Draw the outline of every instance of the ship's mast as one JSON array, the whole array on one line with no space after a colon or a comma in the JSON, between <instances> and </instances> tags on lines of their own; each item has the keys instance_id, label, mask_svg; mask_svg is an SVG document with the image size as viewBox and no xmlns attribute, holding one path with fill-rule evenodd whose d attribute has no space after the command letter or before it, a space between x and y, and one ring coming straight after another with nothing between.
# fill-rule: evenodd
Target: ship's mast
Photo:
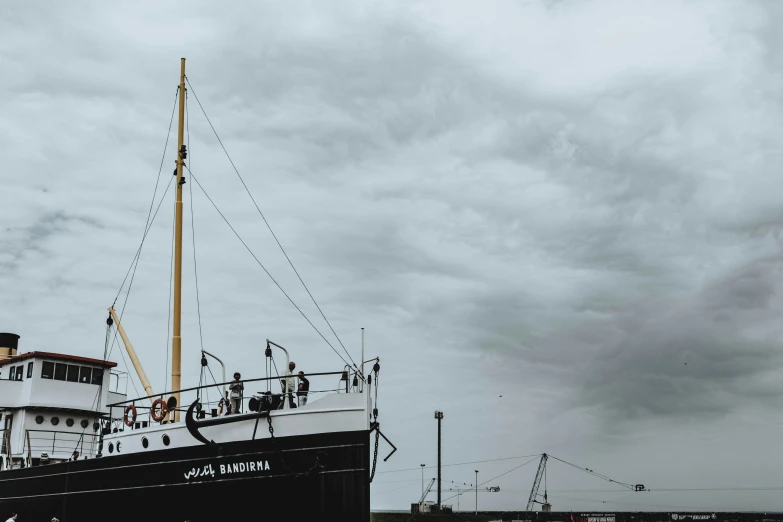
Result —
<instances>
[{"instance_id":1,"label":"ship's mast","mask_svg":"<svg viewBox=\"0 0 783 522\"><path fill-rule=\"evenodd\" d=\"M172 387L177 406L180 407L181 369L181 293L182 271L182 240L183 218L183 203L182 199L184 179L183 174L184 161L187 155L184 143L184 123L186 98L185 75L185 58L182 58L179 92L178 145L178 156L176 162L176 174L177 178L176 189L175 224L174 267L174 294L173 317L172 358ZM179 422L179 411L175 411L173 417L174 422Z\"/></svg>"}]
</instances>

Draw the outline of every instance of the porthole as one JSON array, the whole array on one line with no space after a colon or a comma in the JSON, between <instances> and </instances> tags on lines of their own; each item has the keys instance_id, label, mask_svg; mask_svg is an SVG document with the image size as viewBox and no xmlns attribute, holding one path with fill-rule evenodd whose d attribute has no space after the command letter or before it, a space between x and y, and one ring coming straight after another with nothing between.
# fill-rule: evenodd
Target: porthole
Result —
<instances>
[{"instance_id":1,"label":"porthole","mask_svg":"<svg viewBox=\"0 0 783 522\"><path fill-rule=\"evenodd\" d=\"M165 433L162 437L163 444L166 446L169 446L170 444L170 439L168 435L166 434Z\"/></svg>"},{"instance_id":2,"label":"porthole","mask_svg":"<svg viewBox=\"0 0 783 522\"><path fill-rule=\"evenodd\" d=\"M113 453L114 449L114 447L113 443L110 442L108 445L108 449L109 453Z\"/></svg>"},{"instance_id":3,"label":"porthole","mask_svg":"<svg viewBox=\"0 0 783 522\"><path fill-rule=\"evenodd\" d=\"M42 424L44 421L44 417L41 415L39 415L35 417L35 420L36 424Z\"/></svg>"},{"instance_id":4,"label":"porthole","mask_svg":"<svg viewBox=\"0 0 783 522\"><path fill-rule=\"evenodd\" d=\"M147 438L145 437L143 437L141 442L144 449L148 448L149 444L149 442Z\"/></svg>"},{"instance_id":5,"label":"porthole","mask_svg":"<svg viewBox=\"0 0 783 522\"><path fill-rule=\"evenodd\" d=\"M95 431L97 432L100 426L98 422L94 422L93 425L93 431ZM86 424L84 427L86 428Z\"/></svg>"},{"instance_id":6,"label":"porthole","mask_svg":"<svg viewBox=\"0 0 783 522\"><path fill-rule=\"evenodd\" d=\"M50 423L51 421L51 424L56 426L57 425L59 424L59 418L57 417L52 417Z\"/></svg>"},{"instance_id":7,"label":"porthole","mask_svg":"<svg viewBox=\"0 0 783 522\"><path fill-rule=\"evenodd\" d=\"M118 453L121 451L121 442L117 442L116 445L116 449Z\"/></svg>"},{"instance_id":8,"label":"porthole","mask_svg":"<svg viewBox=\"0 0 783 522\"><path fill-rule=\"evenodd\" d=\"M88 427L89 423L87 419L83 419L80 423L81 427L85 429Z\"/></svg>"},{"instance_id":9,"label":"porthole","mask_svg":"<svg viewBox=\"0 0 783 522\"><path fill-rule=\"evenodd\" d=\"M66 425L69 427L72 427L74 424L74 419L70 418L69 417L66 421Z\"/></svg>"}]
</instances>

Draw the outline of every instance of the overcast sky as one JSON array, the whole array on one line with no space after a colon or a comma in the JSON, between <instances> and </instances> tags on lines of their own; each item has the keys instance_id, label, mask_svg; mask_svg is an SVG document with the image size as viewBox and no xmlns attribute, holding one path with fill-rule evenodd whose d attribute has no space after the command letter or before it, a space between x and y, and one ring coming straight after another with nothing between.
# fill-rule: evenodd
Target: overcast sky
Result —
<instances>
[{"instance_id":1,"label":"overcast sky","mask_svg":"<svg viewBox=\"0 0 783 522\"><path fill-rule=\"evenodd\" d=\"M379 421L399 451L378 469L372 492L372 509L406 509L421 495L420 463L435 464L435 408L444 411L444 464L547 452L621 480L653 488L782 488L782 335L780 143L783 128L782 7L778 2L682 1L440 1L196 2L11 2L0 4L0 330L19 333L22 351L49 350L102 358L106 315L141 239L163 152L182 58L187 57L188 76L243 177L288 253L354 359L359 358L361 326L367 329L367 356L381 356ZM343 365L249 256L191 180L204 346L247 377L263 375L263 339L289 346L300 369L307 371L340 370ZM324 334L330 333L265 227L191 96L189 164L203 186L272 273ZM555 510L782 510L781 491L682 491L630 493L552 461L546 483ZM172 202L170 191L145 243L123 321L156 389L167 386L167 331ZM199 343L188 194L186 190L183 386L198 384ZM482 509L522 509L536 470L534 462L489 483L502 489L479 498ZM518 459L444 468L444 484L484 482L526 461ZM171 176L176 136L172 131L158 198ZM460 507L473 507L473 494L460 498ZM110 357L126 369L117 346Z\"/></svg>"}]
</instances>

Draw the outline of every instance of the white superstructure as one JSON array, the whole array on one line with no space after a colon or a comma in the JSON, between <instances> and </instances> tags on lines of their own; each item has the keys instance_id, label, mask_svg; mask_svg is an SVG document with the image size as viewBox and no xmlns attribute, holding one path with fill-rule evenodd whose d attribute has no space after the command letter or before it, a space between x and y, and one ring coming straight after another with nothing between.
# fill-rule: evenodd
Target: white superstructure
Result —
<instances>
[{"instance_id":1,"label":"white superstructure","mask_svg":"<svg viewBox=\"0 0 783 522\"><path fill-rule=\"evenodd\" d=\"M73 458L78 451L78 458L93 458L97 452L101 414L109 413L108 404L124 400L126 394L109 391L110 373L117 363L82 357L46 352L31 352L17 355L18 336L11 334L0 334L0 436L0 470L34 465L47 462L54 463Z\"/></svg>"}]
</instances>

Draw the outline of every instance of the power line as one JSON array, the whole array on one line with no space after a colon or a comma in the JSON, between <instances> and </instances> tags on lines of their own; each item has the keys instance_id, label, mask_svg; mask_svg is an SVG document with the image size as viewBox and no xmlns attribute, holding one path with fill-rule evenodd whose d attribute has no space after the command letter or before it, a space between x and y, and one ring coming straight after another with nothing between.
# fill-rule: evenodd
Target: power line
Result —
<instances>
[{"instance_id":1,"label":"power line","mask_svg":"<svg viewBox=\"0 0 783 522\"><path fill-rule=\"evenodd\" d=\"M239 172L218 134L211 122L187 77L186 78L189 89L193 92L194 96L206 119L233 168L254 205L279 247L281 251L314 304L352 363L354 368L358 370L358 367L336 332L320 307L299 273L271 227L256 201Z\"/></svg>"},{"instance_id":2,"label":"power line","mask_svg":"<svg viewBox=\"0 0 783 522\"><path fill-rule=\"evenodd\" d=\"M335 353L345 364L350 366L347 362L334 347L310 320L271 274L230 223L195 177L189 168L185 166L191 177L196 183L213 206L235 235L259 265L290 302Z\"/></svg>"},{"instance_id":3,"label":"power line","mask_svg":"<svg viewBox=\"0 0 783 522\"><path fill-rule=\"evenodd\" d=\"M441 467L447 467L464 465L511 460L527 458L533 457L538 458L540 454L528 455L508 457L474 461L441 465ZM423 468L420 466L415 468L409 468L394 470L382 471L378 471L377 474L386 473L393 473L409 471L419 471ZM434 469L438 466L425 466L425 469Z\"/></svg>"},{"instance_id":4,"label":"power line","mask_svg":"<svg viewBox=\"0 0 783 522\"><path fill-rule=\"evenodd\" d=\"M580 471L587 473L600 479L608 482L617 484L625 488L629 489L634 490L635 486L634 485L615 480L605 475L596 472L590 469L581 467L575 464L566 461L550 454L549 457L574 468Z\"/></svg>"},{"instance_id":5,"label":"power line","mask_svg":"<svg viewBox=\"0 0 783 522\"><path fill-rule=\"evenodd\" d=\"M513 468L490 479L480 483L475 486L477 490L477 488L495 480L512 472L537 460L541 456L537 455L520 465ZM444 499L449 500L457 496L458 495L453 495L454 496Z\"/></svg>"}]
</instances>

